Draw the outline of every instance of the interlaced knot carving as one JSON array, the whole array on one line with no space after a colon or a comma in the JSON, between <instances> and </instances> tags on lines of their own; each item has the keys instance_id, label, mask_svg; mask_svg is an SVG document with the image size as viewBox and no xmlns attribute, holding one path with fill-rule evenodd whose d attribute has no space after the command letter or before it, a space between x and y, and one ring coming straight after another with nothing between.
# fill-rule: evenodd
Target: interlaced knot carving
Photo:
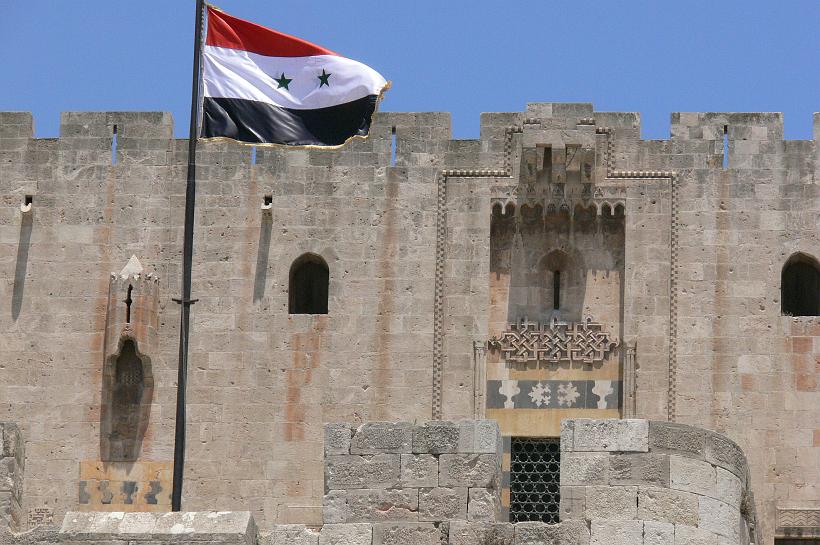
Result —
<instances>
[{"instance_id":1,"label":"interlaced knot carving","mask_svg":"<svg viewBox=\"0 0 820 545\"><path fill-rule=\"evenodd\" d=\"M489 347L501 351L505 360L509 362L525 363L530 362L546 362L555 363L565 361L590 364L604 361L619 345L619 341L612 338L608 332L604 331L601 324L593 322L592 318L588 316L579 322L563 322L554 317L547 323L533 322L525 318L516 323L511 323L508 329L499 336L491 338L488 343Z\"/></svg>"}]
</instances>

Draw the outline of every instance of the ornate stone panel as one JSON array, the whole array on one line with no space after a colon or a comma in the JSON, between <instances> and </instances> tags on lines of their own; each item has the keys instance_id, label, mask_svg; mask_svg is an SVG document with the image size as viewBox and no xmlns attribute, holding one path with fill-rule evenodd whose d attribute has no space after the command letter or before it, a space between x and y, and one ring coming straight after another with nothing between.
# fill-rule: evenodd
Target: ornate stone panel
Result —
<instances>
[{"instance_id":1,"label":"ornate stone panel","mask_svg":"<svg viewBox=\"0 0 820 545\"><path fill-rule=\"evenodd\" d=\"M604 331L601 324L593 322L591 317L586 317L580 322L563 322L555 318L546 323L534 322L524 319L516 323L511 323L506 331L499 336L490 339L489 347L494 350L500 350L506 362L524 363L533 362L580 362L591 364L604 361L619 346L619 341L612 338L608 332Z\"/></svg>"}]
</instances>

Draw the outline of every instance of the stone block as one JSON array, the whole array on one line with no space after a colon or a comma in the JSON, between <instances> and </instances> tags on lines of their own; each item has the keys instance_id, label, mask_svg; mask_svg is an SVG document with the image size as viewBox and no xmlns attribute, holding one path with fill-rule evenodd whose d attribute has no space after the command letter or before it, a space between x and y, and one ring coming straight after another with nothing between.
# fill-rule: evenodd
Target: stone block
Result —
<instances>
[{"instance_id":1,"label":"stone block","mask_svg":"<svg viewBox=\"0 0 820 545\"><path fill-rule=\"evenodd\" d=\"M449 545L512 545L514 540L515 525L507 523L469 522L456 520L449 523Z\"/></svg>"},{"instance_id":2,"label":"stone block","mask_svg":"<svg viewBox=\"0 0 820 545\"><path fill-rule=\"evenodd\" d=\"M573 442L573 451L608 451L631 452L648 452L648 437L649 425L647 420L627 419L622 420L610 419L606 420L576 419L574 423Z\"/></svg>"},{"instance_id":3,"label":"stone block","mask_svg":"<svg viewBox=\"0 0 820 545\"><path fill-rule=\"evenodd\" d=\"M613 485L653 485L668 488L670 479L670 465L669 456L664 454L640 453L618 453L609 456L609 482ZM562 460L562 475L564 469L563 458Z\"/></svg>"},{"instance_id":4,"label":"stone block","mask_svg":"<svg viewBox=\"0 0 820 545\"><path fill-rule=\"evenodd\" d=\"M390 453L396 454L405 453L411 453L413 440L413 425L407 422L369 422L360 426L355 432L352 438L350 449L351 454L367 454Z\"/></svg>"},{"instance_id":5,"label":"stone block","mask_svg":"<svg viewBox=\"0 0 820 545\"><path fill-rule=\"evenodd\" d=\"M373 533L372 525L365 523L350 523L348 524L326 524L322 526L319 535L319 545L372 545Z\"/></svg>"},{"instance_id":6,"label":"stone block","mask_svg":"<svg viewBox=\"0 0 820 545\"><path fill-rule=\"evenodd\" d=\"M324 455L349 454L350 452L352 433L352 428L346 423L329 423L324 426Z\"/></svg>"},{"instance_id":7,"label":"stone block","mask_svg":"<svg viewBox=\"0 0 820 545\"><path fill-rule=\"evenodd\" d=\"M334 455L326 457L325 472L325 481L327 489L385 488L391 488L398 485L400 478L400 456L396 454L381 454L367 456L345 455Z\"/></svg>"},{"instance_id":8,"label":"stone block","mask_svg":"<svg viewBox=\"0 0 820 545\"><path fill-rule=\"evenodd\" d=\"M628 520L635 519L637 514L637 497L638 489L634 486L613 487L605 486L590 486L586 488L585 509L585 519L590 520L602 519L615 520Z\"/></svg>"},{"instance_id":9,"label":"stone block","mask_svg":"<svg viewBox=\"0 0 820 545\"><path fill-rule=\"evenodd\" d=\"M674 454L679 453L687 453L696 457L703 457L707 431L682 424L652 421L650 425L650 433L649 444L653 453L666 452Z\"/></svg>"},{"instance_id":10,"label":"stone block","mask_svg":"<svg viewBox=\"0 0 820 545\"><path fill-rule=\"evenodd\" d=\"M428 453L432 454L451 453L459 452L459 428L454 421L431 421L419 426L415 426L413 430L412 448L414 453Z\"/></svg>"},{"instance_id":11,"label":"stone block","mask_svg":"<svg viewBox=\"0 0 820 545\"><path fill-rule=\"evenodd\" d=\"M7 457L5 458L0 458L0 491L16 491L18 486L19 478L17 467L16 459L12 457Z\"/></svg>"},{"instance_id":12,"label":"stone block","mask_svg":"<svg viewBox=\"0 0 820 545\"><path fill-rule=\"evenodd\" d=\"M638 507L637 518L643 520L666 522L675 524L697 525L698 517L698 497L692 493L661 488L648 488L640 487L638 495Z\"/></svg>"},{"instance_id":13,"label":"stone block","mask_svg":"<svg viewBox=\"0 0 820 545\"><path fill-rule=\"evenodd\" d=\"M695 459L672 455L670 458L670 488L691 492L702 495L715 496L716 478L715 468L710 463Z\"/></svg>"},{"instance_id":14,"label":"stone block","mask_svg":"<svg viewBox=\"0 0 820 545\"><path fill-rule=\"evenodd\" d=\"M643 545L672 545L674 542L674 525L669 523L648 521L644 521Z\"/></svg>"},{"instance_id":15,"label":"stone block","mask_svg":"<svg viewBox=\"0 0 820 545\"><path fill-rule=\"evenodd\" d=\"M742 498L742 484L740 479L732 473L720 467L716 468L716 488L714 497L739 510L741 506Z\"/></svg>"},{"instance_id":16,"label":"stone block","mask_svg":"<svg viewBox=\"0 0 820 545\"><path fill-rule=\"evenodd\" d=\"M447 488L438 487L434 488L423 488L418 491L418 520L424 522L434 522L455 519L467 519L468 489L463 487L459 488Z\"/></svg>"},{"instance_id":17,"label":"stone block","mask_svg":"<svg viewBox=\"0 0 820 545\"><path fill-rule=\"evenodd\" d=\"M674 545L718 545L717 536L710 531L704 529L686 525L675 525Z\"/></svg>"},{"instance_id":18,"label":"stone block","mask_svg":"<svg viewBox=\"0 0 820 545\"><path fill-rule=\"evenodd\" d=\"M503 450L502 439L499 424L493 420L465 420L457 422L457 426L459 430L459 437L458 452L463 453L478 453L501 454Z\"/></svg>"},{"instance_id":19,"label":"stone block","mask_svg":"<svg viewBox=\"0 0 820 545\"><path fill-rule=\"evenodd\" d=\"M702 496L698 498L699 504L699 514L697 526L723 536L737 542L740 537L740 526L741 516L738 510L721 501Z\"/></svg>"},{"instance_id":20,"label":"stone block","mask_svg":"<svg viewBox=\"0 0 820 545\"><path fill-rule=\"evenodd\" d=\"M319 541L319 532L308 528L304 525L298 524L282 524L273 526L271 532L266 536L264 540L260 540L260 545L318 545Z\"/></svg>"},{"instance_id":21,"label":"stone block","mask_svg":"<svg viewBox=\"0 0 820 545\"><path fill-rule=\"evenodd\" d=\"M344 523L390 521L418 521L419 497L419 489L366 489L332 490L325 494L323 501L323 518L325 523Z\"/></svg>"},{"instance_id":22,"label":"stone block","mask_svg":"<svg viewBox=\"0 0 820 545\"><path fill-rule=\"evenodd\" d=\"M501 467L500 458L497 454L442 454L439 458L439 486L450 487L472 487L497 488L500 478Z\"/></svg>"},{"instance_id":23,"label":"stone block","mask_svg":"<svg viewBox=\"0 0 820 545\"><path fill-rule=\"evenodd\" d=\"M740 448L732 441L726 437L715 433L708 433L706 441L704 458L713 464L724 468L731 472L743 480L745 478L747 465L745 456Z\"/></svg>"},{"instance_id":24,"label":"stone block","mask_svg":"<svg viewBox=\"0 0 820 545\"><path fill-rule=\"evenodd\" d=\"M586 485L605 485L609 483L610 455L606 453L566 452L561 456L560 479L561 486Z\"/></svg>"},{"instance_id":25,"label":"stone block","mask_svg":"<svg viewBox=\"0 0 820 545\"><path fill-rule=\"evenodd\" d=\"M432 455L428 454L401 454L400 486L405 487L436 487L438 484L438 476L439 468L438 459Z\"/></svg>"},{"instance_id":26,"label":"stone block","mask_svg":"<svg viewBox=\"0 0 820 545\"><path fill-rule=\"evenodd\" d=\"M126 513L119 525L118 531L121 535L123 539L135 539L141 536L155 534L157 518L156 514L147 512L135 512L133 513Z\"/></svg>"},{"instance_id":27,"label":"stone block","mask_svg":"<svg viewBox=\"0 0 820 545\"><path fill-rule=\"evenodd\" d=\"M431 523L379 523L373 525L373 538L372 545L441 545L443 541L442 530Z\"/></svg>"},{"instance_id":28,"label":"stone block","mask_svg":"<svg viewBox=\"0 0 820 545\"><path fill-rule=\"evenodd\" d=\"M560 501L559 512L561 521L574 520L585 520L586 487L582 486L562 486L560 489Z\"/></svg>"},{"instance_id":29,"label":"stone block","mask_svg":"<svg viewBox=\"0 0 820 545\"><path fill-rule=\"evenodd\" d=\"M563 521L558 524L547 524L539 522L526 522L515 524L515 545L587 545L589 541L589 529L584 521Z\"/></svg>"},{"instance_id":30,"label":"stone block","mask_svg":"<svg viewBox=\"0 0 820 545\"><path fill-rule=\"evenodd\" d=\"M643 522L638 520L592 520L590 526L591 535L590 538L590 545L634 545L642 543L643 535Z\"/></svg>"},{"instance_id":31,"label":"stone block","mask_svg":"<svg viewBox=\"0 0 820 545\"><path fill-rule=\"evenodd\" d=\"M574 420L569 419L565 419L560 422L561 427L560 436L560 447L561 451L574 451Z\"/></svg>"},{"instance_id":32,"label":"stone block","mask_svg":"<svg viewBox=\"0 0 820 545\"><path fill-rule=\"evenodd\" d=\"M491 522L499 520L501 509L500 498L497 492L483 488L470 488L468 494L468 500L467 519L473 521L484 521Z\"/></svg>"}]
</instances>

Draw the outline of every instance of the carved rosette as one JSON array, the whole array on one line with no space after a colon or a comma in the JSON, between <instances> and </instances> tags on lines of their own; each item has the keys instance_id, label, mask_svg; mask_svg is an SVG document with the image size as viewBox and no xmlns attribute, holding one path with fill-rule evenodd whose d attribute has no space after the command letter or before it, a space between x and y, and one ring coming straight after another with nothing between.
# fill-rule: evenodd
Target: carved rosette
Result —
<instances>
[{"instance_id":1,"label":"carved rosette","mask_svg":"<svg viewBox=\"0 0 820 545\"><path fill-rule=\"evenodd\" d=\"M505 361L518 363L541 362L549 363L568 362L581 362L587 364L603 362L619 347L619 340L610 336L603 328L601 324L593 322L592 317L586 317L580 322L563 322L555 318L546 323L534 322L525 319L509 324L508 330L489 340L488 345L491 350L500 350Z\"/></svg>"}]
</instances>

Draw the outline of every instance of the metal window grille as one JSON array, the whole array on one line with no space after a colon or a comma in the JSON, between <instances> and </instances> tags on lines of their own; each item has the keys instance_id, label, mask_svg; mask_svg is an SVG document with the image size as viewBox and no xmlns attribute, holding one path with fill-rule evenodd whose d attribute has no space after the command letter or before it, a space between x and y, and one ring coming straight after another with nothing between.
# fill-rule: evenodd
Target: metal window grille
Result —
<instances>
[{"instance_id":1,"label":"metal window grille","mask_svg":"<svg viewBox=\"0 0 820 545\"><path fill-rule=\"evenodd\" d=\"M549 523L559 523L560 485L560 438L520 438L512 437L511 442L510 479L510 522L538 521Z\"/></svg>"}]
</instances>

